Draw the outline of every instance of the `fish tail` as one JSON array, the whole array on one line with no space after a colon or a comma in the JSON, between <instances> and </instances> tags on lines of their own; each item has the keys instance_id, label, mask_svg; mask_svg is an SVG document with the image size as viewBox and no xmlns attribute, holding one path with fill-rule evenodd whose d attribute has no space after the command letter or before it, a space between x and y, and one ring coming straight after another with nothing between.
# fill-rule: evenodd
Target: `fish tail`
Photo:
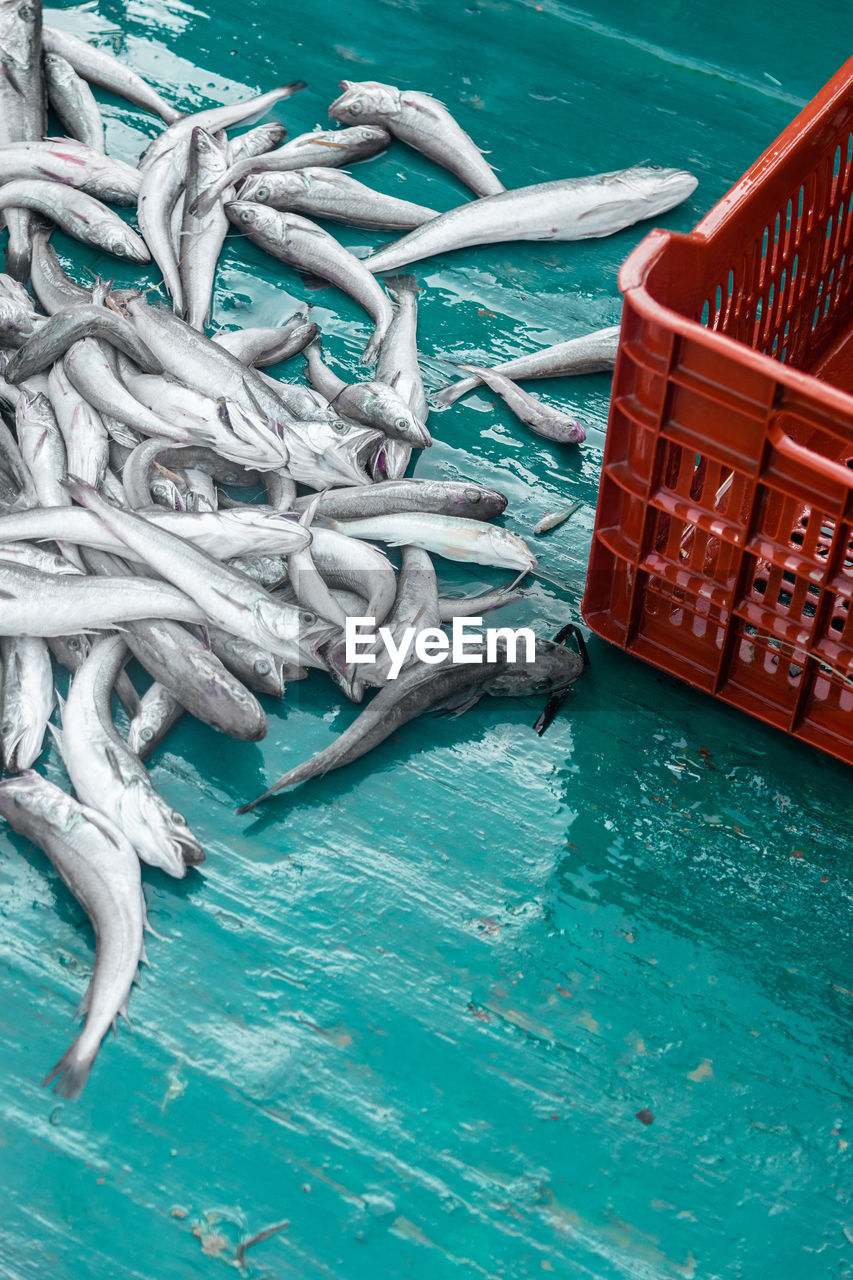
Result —
<instances>
[{"instance_id":1,"label":"fish tail","mask_svg":"<svg viewBox=\"0 0 853 1280\"><path fill-rule=\"evenodd\" d=\"M80 1095L87 1081L97 1053L97 1047L87 1052L82 1049L79 1037L71 1046L42 1081L42 1087L47 1087L55 1082L53 1092L68 1099L75 1099Z\"/></svg>"},{"instance_id":2,"label":"fish tail","mask_svg":"<svg viewBox=\"0 0 853 1280\"><path fill-rule=\"evenodd\" d=\"M416 296L421 290L414 275L408 274L401 274L385 278L384 282L386 289L395 301L400 301L398 295L407 294Z\"/></svg>"}]
</instances>

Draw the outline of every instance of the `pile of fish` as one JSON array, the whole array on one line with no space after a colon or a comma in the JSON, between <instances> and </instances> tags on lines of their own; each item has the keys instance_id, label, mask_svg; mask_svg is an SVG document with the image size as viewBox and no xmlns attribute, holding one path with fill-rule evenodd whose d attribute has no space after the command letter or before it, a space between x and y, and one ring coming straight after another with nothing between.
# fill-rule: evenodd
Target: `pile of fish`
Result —
<instances>
[{"instance_id":1,"label":"pile of fish","mask_svg":"<svg viewBox=\"0 0 853 1280\"><path fill-rule=\"evenodd\" d=\"M265 795L347 764L427 709L463 710L483 695L561 694L582 674L584 658L560 643L539 640L534 659L514 661L506 644L480 664L429 663L399 647L413 627L440 629L454 617L478 615L520 598L517 581L537 566L524 539L492 523L506 508L504 495L475 483L406 478L412 455L432 444L417 345L417 285L412 276L376 277L432 255L500 241L577 239L605 235L674 206L695 188L689 173L646 167L506 191L474 143L434 98L379 83L346 83L328 113L341 126L288 139L279 122L227 133L305 88L299 81L250 99L184 116L110 54L44 23L38 0L5 0L0 9L0 209L9 235L0 289L0 751L8 777L0 783L0 815L40 846L91 918L97 939L94 973L81 1005L85 1028L45 1079L69 1098L81 1092L107 1029L123 1014L144 952L145 911L139 862L180 877L205 856L187 822L157 793L143 760L185 713L239 740L259 740L267 730L259 693L283 699L286 685L318 670L364 708L331 747L281 777ZM218 259L230 224L287 267L335 286L359 302L373 325L362 362L375 367L367 381L346 382L326 363L317 327L304 307L279 327L206 334ZM618 334L609 329L489 368L473 367L435 398L442 407L485 382L535 431L569 444L583 440L582 424L521 390L513 380L611 368ZM474 199L444 213L375 191L342 170L384 149L393 138L443 165L473 191ZM154 261L168 305L153 305L147 286L136 292L70 278L50 240L56 227L89 246L137 263ZM108 90L161 117L165 126L134 167L105 153L104 128L92 86ZM510 569L517 580L485 595L453 600L440 592L432 557ZM351 617L372 617L397 644L398 663L377 648L372 666L347 664L343 630ZM403 233L363 261L312 218ZM49 728L55 736L74 796L32 771ZM57 726L52 724L58 667L73 673ZM306 377L270 377L264 369L302 355ZM141 697L123 669L132 655L151 679ZM70 136L46 138L48 107ZM109 206L135 208L139 232ZM120 732L112 698L124 705L130 729ZM382 548L401 548L399 568Z\"/></svg>"}]
</instances>

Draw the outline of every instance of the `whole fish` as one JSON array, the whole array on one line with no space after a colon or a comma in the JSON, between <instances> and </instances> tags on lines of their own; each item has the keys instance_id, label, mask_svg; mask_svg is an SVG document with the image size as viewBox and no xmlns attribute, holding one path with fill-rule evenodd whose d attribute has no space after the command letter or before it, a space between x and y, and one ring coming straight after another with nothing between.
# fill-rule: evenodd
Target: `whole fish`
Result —
<instances>
[{"instance_id":1,"label":"whole fish","mask_svg":"<svg viewBox=\"0 0 853 1280\"><path fill-rule=\"evenodd\" d=\"M205 620L204 612L184 594L168 584L140 578L129 579L89 578L82 575L54 575L0 561L0 635L57 637L84 631L108 629L126 621L145 618L170 618L181 621L201 622Z\"/></svg>"},{"instance_id":2,"label":"whole fish","mask_svg":"<svg viewBox=\"0 0 853 1280\"><path fill-rule=\"evenodd\" d=\"M390 135L386 130L372 126L361 126L353 129L315 131L297 136L276 149L259 156L247 156L234 163L201 200L200 208L203 212L230 187L253 175L274 174L312 167L337 167L373 157L387 148L390 142ZM262 181L257 188L263 192L265 188Z\"/></svg>"},{"instance_id":3,"label":"whole fish","mask_svg":"<svg viewBox=\"0 0 853 1280\"><path fill-rule=\"evenodd\" d=\"M567 506L558 510L545 513L534 527L533 532L537 535L541 535L557 527L571 517L583 504L579 501L574 501Z\"/></svg>"},{"instance_id":4,"label":"whole fish","mask_svg":"<svg viewBox=\"0 0 853 1280\"><path fill-rule=\"evenodd\" d=\"M104 125L100 110L89 85L75 70L68 60L60 55L47 52L43 59L43 70L50 106L70 136L101 152L105 151Z\"/></svg>"},{"instance_id":5,"label":"whole fish","mask_svg":"<svg viewBox=\"0 0 853 1280\"><path fill-rule=\"evenodd\" d=\"M96 812L81 804L52 783L31 771L0 783L0 813L17 833L24 835L43 850L64 883L88 915L94 929L96 953L92 978L78 1010L86 1015L84 1029L42 1082L45 1086L56 1081L55 1092L67 1098L77 1097L84 1088L102 1040L119 1015L126 1016L131 988L140 962L145 959L143 936L145 917L139 862L131 844Z\"/></svg>"},{"instance_id":6,"label":"whole fish","mask_svg":"<svg viewBox=\"0 0 853 1280\"><path fill-rule=\"evenodd\" d=\"M475 520L421 513L408 513L333 522L333 528L352 537L380 541L392 546L412 545L453 560L516 569L527 573L536 567L537 560L523 539L510 531Z\"/></svg>"},{"instance_id":7,"label":"whole fish","mask_svg":"<svg viewBox=\"0 0 853 1280\"><path fill-rule=\"evenodd\" d=\"M237 200L227 203L225 207L229 219L252 241L271 255L300 271L325 279L353 297L368 313L374 321L374 332L365 349L361 363L369 364L375 362L381 344L393 317L390 301L362 263L331 236L313 223L294 214L280 213L262 206Z\"/></svg>"},{"instance_id":8,"label":"whole fish","mask_svg":"<svg viewBox=\"0 0 853 1280\"><path fill-rule=\"evenodd\" d=\"M562 443L582 443L586 437L585 428L576 419L523 390L509 378L492 370L464 364L459 366L473 374L499 395L516 416L538 434L548 439Z\"/></svg>"},{"instance_id":9,"label":"whole fish","mask_svg":"<svg viewBox=\"0 0 853 1280\"><path fill-rule=\"evenodd\" d=\"M307 320L307 310L299 311L282 326L263 328L250 328L221 331L213 336L212 340L232 354L244 364L262 368L282 362L303 351L318 334L317 324Z\"/></svg>"},{"instance_id":10,"label":"whole fish","mask_svg":"<svg viewBox=\"0 0 853 1280\"><path fill-rule=\"evenodd\" d=\"M395 269L405 264L466 247L512 241L571 241L608 236L645 218L654 217L675 207L695 190L698 180L686 171L638 166L588 177L557 180L508 191L455 208L374 253L364 264L374 273Z\"/></svg>"},{"instance_id":11,"label":"whole fish","mask_svg":"<svg viewBox=\"0 0 853 1280\"><path fill-rule=\"evenodd\" d=\"M198 199L221 177L228 167L228 145L224 140L219 140L202 128L195 128L191 135L186 172L186 195L183 212L179 264L184 319L195 328L203 330L210 318L214 277L219 256L228 228L228 220L219 200L203 215L192 211Z\"/></svg>"},{"instance_id":12,"label":"whole fish","mask_svg":"<svg viewBox=\"0 0 853 1280\"><path fill-rule=\"evenodd\" d=\"M324 519L347 520L410 512L421 512L483 520L496 519L507 507L507 498L498 491L469 482L434 480L402 479L377 483L371 486L325 491L321 496L316 515ZM312 499L308 497L296 497L292 509L298 512L304 511Z\"/></svg>"},{"instance_id":13,"label":"whole fish","mask_svg":"<svg viewBox=\"0 0 853 1280\"><path fill-rule=\"evenodd\" d=\"M60 750L74 790L82 802L101 813L125 835L143 861L181 879L189 866L204 861L204 852L183 818L156 792L146 770L121 737L112 720L110 697L115 679L128 654L121 636L107 636L98 641L73 677L62 711L62 730L59 739Z\"/></svg>"},{"instance_id":14,"label":"whole fish","mask_svg":"<svg viewBox=\"0 0 853 1280\"><path fill-rule=\"evenodd\" d=\"M70 139L49 138L44 140L22 141L0 146L0 181L49 181L80 190L100 200L125 206L136 206L141 186L141 178L137 169L114 157L110 157L87 143Z\"/></svg>"},{"instance_id":15,"label":"whole fish","mask_svg":"<svg viewBox=\"0 0 853 1280\"><path fill-rule=\"evenodd\" d=\"M123 98L159 116L170 124L180 118L180 113L172 107L149 85L138 75L109 53L67 32L46 25L43 30L43 45L45 52L62 56L84 80Z\"/></svg>"},{"instance_id":16,"label":"whole fish","mask_svg":"<svg viewBox=\"0 0 853 1280\"><path fill-rule=\"evenodd\" d=\"M306 350L306 366L311 385L329 400L331 409L341 417L373 428L392 438L402 440L416 448L425 448L432 444L432 439L424 424L418 420L406 402L393 387L379 380L350 384L339 378L323 361L321 341L318 336Z\"/></svg>"},{"instance_id":17,"label":"whole fish","mask_svg":"<svg viewBox=\"0 0 853 1280\"><path fill-rule=\"evenodd\" d=\"M245 813L282 788L325 774L360 757L393 734L404 724L419 715L440 709L458 712L472 706L484 694L495 696L525 696L534 692L556 692L570 687L583 674L584 662L576 653L552 642L537 639L533 661L511 661L507 651L499 652L495 661L456 665L448 661L435 665L416 663L382 688L353 722L331 745L304 763L288 771L261 796L238 809L237 813Z\"/></svg>"},{"instance_id":18,"label":"whole fish","mask_svg":"<svg viewBox=\"0 0 853 1280\"><path fill-rule=\"evenodd\" d=\"M162 741L168 732L184 716L184 709L180 702L166 689L155 681L141 698L139 709L131 721L127 736L127 743L130 749L138 755L140 759L145 759Z\"/></svg>"},{"instance_id":19,"label":"whole fish","mask_svg":"<svg viewBox=\"0 0 853 1280\"><path fill-rule=\"evenodd\" d=\"M58 361L53 366L48 376L48 393L65 446L68 472L98 487L102 485L109 459L109 438L101 417L81 395L69 380L62 362Z\"/></svg>"},{"instance_id":20,"label":"whole fish","mask_svg":"<svg viewBox=\"0 0 853 1280\"><path fill-rule=\"evenodd\" d=\"M97 199L71 187L44 180L15 180L0 186L0 210L27 209L40 213L74 238L86 244L137 263L146 263L151 259L143 240L115 214Z\"/></svg>"},{"instance_id":21,"label":"whole fish","mask_svg":"<svg viewBox=\"0 0 853 1280\"><path fill-rule=\"evenodd\" d=\"M311 626L318 620L312 614L277 604L265 591L198 548L160 529L154 524L126 511L116 510L103 500L93 488L70 480L67 485L70 494L98 516L104 525L166 580L195 600L212 622L303 665L323 667L314 646L305 642L301 628ZM328 628L330 638L336 629Z\"/></svg>"},{"instance_id":22,"label":"whole fish","mask_svg":"<svg viewBox=\"0 0 853 1280\"><path fill-rule=\"evenodd\" d=\"M7 365L4 374L7 381L17 383L47 369L64 355L72 344L85 337L100 339L128 355L140 368L149 373L160 372L160 365L139 337L132 325L121 316L106 307L90 304L56 312L39 326L35 334L18 349Z\"/></svg>"},{"instance_id":23,"label":"whole fish","mask_svg":"<svg viewBox=\"0 0 853 1280\"><path fill-rule=\"evenodd\" d=\"M9 772L28 770L41 753L44 736L54 703L53 672L48 648L44 639L33 637L0 637L0 658L2 662L2 685L0 689L0 756Z\"/></svg>"},{"instance_id":24,"label":"whole fish","mask_svg":"<svg viewBox=\"0 0 853 1280\"><path fill-rule=\"evenodd\" d=\"M277 103L306 88L305 81L295 81L269 92L225 106L207 109L177 118L146 149L139 163L139 168L144 172L149 169L156 159L183 141L188 141L194 128L199 127L213 133L262 114Z\"/></svg>"},{"instance_id":25,"label":"whole fish","mask_svg":"<svg viewBox=\"0 0 853 1280\"><path fill-rule=\"evenodd\" d=\"M385 281L386 290L397 304L394 317L382 343L377 364L377 377L394 388L407 403L420 421L425 424L429 412L418 359L417 336L417 296L420 288L412 275L401 275Z\"/></svg>"},{"instance_id":26,"label":"whole fish","mask_svg":"<svg viewBox=\"0 0 853 1280\"><path fill-rule=\"evenodd\" d=\"M557 377L607 371L614 368L619 341L620 325L608 327L492 366L491 372L516 380ZM434 407L444 407L454 403L461 397L480 385L481 379L477 373L443 387L431 397ZM386 281L386 288L393 294L390 281Z\"/></svg>"},{"instance_id":27,"label":"whole fish","mask_svg":"<svg viewBox=\"0 0 853 1280\"><path fill-rule=\"evenodd\" d=\"M378 192L335 168L314 166L287 171L258 174L247 178L240 190L240 200L262 203L273 209L292 212L367 229L409 231L438 216L438 211Z\"/></svg>"},{"instance_id":28,"label":"whole fish","mask_svg":"<svg viewBox=\"0 0 853 1280\"><path fill-rule=\"evenodd\" d=\"M172 148L157 157L142 175L137 210L139 225L144 240L161 273L176 313L181 314L183 307L183 291L177 253L173 242L171 224L176 202L186 185L189 150L189 138L180 138Z\"/></svg>"},{"instance_id":29,"label":"whole fish","mask_svg":"<svg viewBox=\"0 0 853 1280\"><path fill-rule=\"evenodd\" d=\"M479 196L488 196L504 191L504 187L478 147L440 102L428 94L377 82L352 82L344 80L339 83L343 93L329 108L330 117L346 124L369 122L386 128L395 136L447 169Z\"/></svg>"}]
</instances>

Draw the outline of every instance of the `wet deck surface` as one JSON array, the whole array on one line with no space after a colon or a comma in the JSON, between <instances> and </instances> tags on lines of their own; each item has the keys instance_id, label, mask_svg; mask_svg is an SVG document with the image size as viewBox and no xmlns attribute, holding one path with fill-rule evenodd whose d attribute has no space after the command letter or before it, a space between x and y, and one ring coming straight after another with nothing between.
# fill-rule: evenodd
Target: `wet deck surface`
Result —
<instances>
[{"instance_id":1,"label":"wet deck surface","mask_svg":"<svg viewBox=\"0 0 853 1280\"><path fill-rule=\"evenodd\" d=\"M486 700L462 718L416 722L362 761L283 800L258 819L235 817L234 807L339 731L354 715L318 677L291 687L261 746L234 744L194 724L180 724L152 764L155 783L188 816L209 859L180 885L146 874L150 918L160 934L130 1008L136 1032L106 1043L80 1103L62 1105L37 1083L66 1046L93 952L86 920L36 850L1 833L0 1145L2 1277L217 1278L238 1265L238 1244L283 1219L289 1225L244 1253L244 1275L297 1280L564 1276L590 1279L843 1278L853 1267L848 1070L853 993L850 959L850 771L592 641L593 670L543 741L530 730L541 704ZM186 110L301 77L311 86L279 113L293 135L322 122L339 78L389 80L434 92L488 151L508 186L648 161L693 169L700 188L661 224L687 231L826 80L851 44L853 18L845 5L716 5L597 3L593 15L552 3L310 2L275 14L260 2L152 3L67 8L60 24L118 50ZM616 271L645 227L597 243L491 247L422 264L421 343L430 386L446 380L449 360L501 358L617 321ZM540 384L542 393L576 409L590 428L588 444L569 452L528 434L484 392L430 421L440 441L418 464L417 475L479 478L511 495L507 525L525 535L547 508L579 498L583 508L539 546L545 581L510 616L549 634L578 613L607 414L607 378ZM277 323L309 297L337 368L353 377L368 328L359 310L333 291L308 294L297 277L232 236L219 278L215 317L220 324ZM415 201L446 209L465 195L452 178L398 146L357 175ZM133 160L155 128L151 118L104 97L110 148ZM507 576L441 566L446 583L469 590ZM58 238L67 261L112 275L117 265ZM351 245L382 239L343 231ZM54 748L43 767L62 777Z\"/></svg>"}]
</instances>

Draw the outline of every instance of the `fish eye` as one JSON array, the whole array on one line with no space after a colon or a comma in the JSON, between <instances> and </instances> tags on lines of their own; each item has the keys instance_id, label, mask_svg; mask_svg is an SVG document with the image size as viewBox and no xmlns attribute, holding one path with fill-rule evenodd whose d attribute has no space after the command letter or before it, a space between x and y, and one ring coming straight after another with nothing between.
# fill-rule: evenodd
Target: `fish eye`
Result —
<instances>
[{"instance_id":1,"label":"fish eye","mask_svg":"<svg viewBox=\"0 0 853 1280\"><path fill-rule=\"evenodd\" d=\"M254 667L255 672L260 675L265 675L269 673L270 669L270 665L268 661L261 659L255 662Z\"/></svg>"},{"instance_id":2,"label":"fish eye","mask_svg":"<svg viewBox=\"0 0 853 1280\"><path fill-rule=\"evenodd\" d=\"M183 815L175 811L173 811L171 815L172 820L176 825L183 826L187 826L187 821Z\"/></svg>"},{"instance_id":3,"label":"fish eye","mask_svg":"<svg viewBox=\"0 0 853 1280\"><path fill-rule=\"evenodd\" d=\"M547 677L543 677L534 682L531 687L536 691L544 691L550 688L551 684L551 680Z\"/></svg>"},{"instance_id":4,"label":"fish eye","mask_svg":"<svg viewBox=\"0 0 853 1280\"><path fill-rule=\"evenodd\" d=\"M306 626L313 626L318 620L316 614L307 610L302 610L299 614L299 621Z\"/></svg>"},{"instance_id":5,"label":"fish eye","mask_svg":"<svg viewBox=\"0 0 853 1280\"><path fill-rule=\"evenodd\" d=\"M338 434L347 434L351 427L346 423L339 419L335 419L331 424L332 429Z\"/></svg>"},{"instance_id":6,"label":"fish eye","mask_svg":"<svg viewBox=\"0 0 853 1280\"><path fill-rule=\"evenodd\" d=\"M151 740L153 737L153 731L150 727L146 727L141 731L140 736L142 740L146 742Z\"/></svg>"},{"instance_id":7,"label":"fish eye","mask_svg":"<svg viewBox=\"0 0 853 1280\"><path fill-rule=\"evenodd\" d=\"M254 215L252 211L248 209L241 210L240 217L241 221L245 223L250 223L253 221Z\"/></svg>"},{"instance_id":8,"label":"fish eye","mask_svg":"<svg viewBox=\"0 0 853 1280\"><path fill-rule=\"evenodd\" d=\"M395 420L395 428L400 431L408 429L408 419L401 417Z\"/></svg>"},{"instance_id":9,"label":"fish eye","mask_svg":"<svg viewBox=\"0 0 853 1280\"><path fill-rule=\"evenodd\" d=\"M469 502L474 503L481 501L481 494L479 490L472 488L467 488L464 492L464 496Z\"/></svg>"},{"instance_id":10,"label":"fish eye","mask_svg":"<svg viewBox=\"0 0 853 1280\"><path fill-rule=\"evenodd\" d=\"M267 200L269 196L269 189L265 186L260 186L254 194L255 200L263 202Z\"/></svg>"},{"instance_id":11,"label":"fish eye","mask_svg":"<svg viewBox=\"0 0 853 1280\"><path fill-rule=\"evenodd\" d=\"M349 109L349 113L356 116L360 114L362 109L362 104L357 100L350 104Z\"/></svg>"},{"instance_id":12,"label":"fish eye","mask_svg":"<svg viewBox=\"0 0 853 1280\"><path fill-rule=\"evenodd\" d=\"M11 732L13 727L12 722L7 720L3 722L0 726L0 733L7 734Z\"/></svg>"}]
</instances>

